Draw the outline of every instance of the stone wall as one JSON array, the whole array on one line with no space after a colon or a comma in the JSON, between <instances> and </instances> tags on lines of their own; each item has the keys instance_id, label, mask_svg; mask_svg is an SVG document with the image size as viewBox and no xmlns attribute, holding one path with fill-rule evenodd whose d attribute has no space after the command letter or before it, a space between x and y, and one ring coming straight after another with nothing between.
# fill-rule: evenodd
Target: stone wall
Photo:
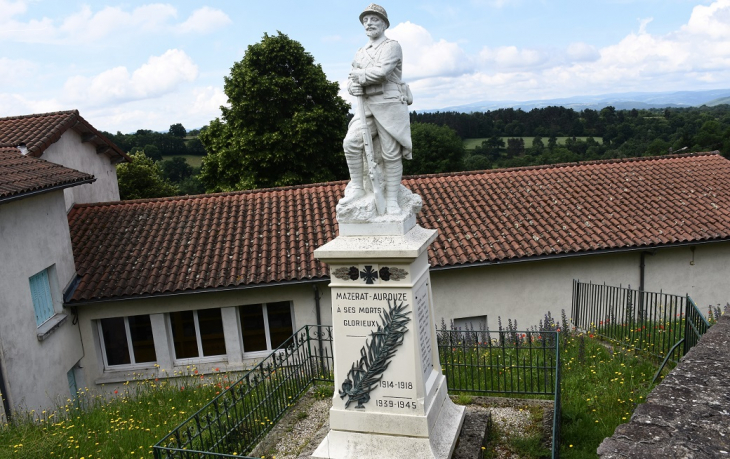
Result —
<instances>
[{"instance_id":1,"label":"stone wall","mask_svg":"<svg viewBox=\"0 0 730 459\"><path fill-rule=\"evenodd\" d=\"M605 439L596 451L602 459L627 458L688 458L697 459L730 457L730 316L726 315L703 336L698 345L691 349L676 368L650 393L645 404L639 405L628 423L618 426L613 436Z\"/></svg>"}]
</instances>

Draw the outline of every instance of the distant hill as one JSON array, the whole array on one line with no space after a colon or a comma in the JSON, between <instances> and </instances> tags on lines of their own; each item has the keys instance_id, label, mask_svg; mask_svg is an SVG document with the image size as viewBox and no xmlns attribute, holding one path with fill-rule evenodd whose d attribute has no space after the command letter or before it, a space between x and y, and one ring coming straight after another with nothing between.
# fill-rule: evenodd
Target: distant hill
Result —
<instances>
[{"instance_id":1,"label":"distant hill","mask_svg":"<svg viewBox=\"0 0 730 459\"><path fill-rule=\"evenodd\" d=\"M718 98L706 103L705 105L710 106L714 106L726 104L730 104L730 97L724 97L722 98Z\"/></svg>"},{"instance_id":2,"label":"distant hill","mask_svg":"<svg viewBox=\"0 0 730 459\"><path fill-rule=\"evenodd\" d=\"M705 105L712 106L730 102L730 89L722 89L718 90L696 91L661 92L654 93L648 92L637 92L609 94L540 100L522 101L483 101L462 105L426 110L422 112L452 111L469 113L490 111L502 108L512 108L527 111L537 108L542 108L550 106L561 106L579 111L586 109L599 110L608 106L612 106L619 110L634 109L691 107Z\"/></svg>"}]
</instances>

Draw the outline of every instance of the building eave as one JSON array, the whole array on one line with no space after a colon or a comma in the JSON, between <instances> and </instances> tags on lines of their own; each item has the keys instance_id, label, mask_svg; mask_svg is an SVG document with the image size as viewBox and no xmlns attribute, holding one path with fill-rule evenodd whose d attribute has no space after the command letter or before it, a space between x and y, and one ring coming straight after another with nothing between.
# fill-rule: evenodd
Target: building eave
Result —
<instances>
[{"instance_id":1,"label":"building eave","mask_svg":"<svg viewBox=\"0 0 730 459\"><path fill-rule=\"evenodd\" d=\"M535 256L492 261L478 262L444 266L431 267L429 271L436 272L447 271L451 270L516 264L603 255L633 253L659 249L666 249L704 245L715 243L730 242L730 237L725 238L697 241L690 241L666 244L606 249L588 251ZM77 306L85 306L97 304L174 297L190 295L236 291L275 287L314 284L329 282L329 275L320 278L316 278L242 285L199 289L138 295L132 295L97 299L66 301L64 305L68 307Z\"/></svg>"}]
</instances>

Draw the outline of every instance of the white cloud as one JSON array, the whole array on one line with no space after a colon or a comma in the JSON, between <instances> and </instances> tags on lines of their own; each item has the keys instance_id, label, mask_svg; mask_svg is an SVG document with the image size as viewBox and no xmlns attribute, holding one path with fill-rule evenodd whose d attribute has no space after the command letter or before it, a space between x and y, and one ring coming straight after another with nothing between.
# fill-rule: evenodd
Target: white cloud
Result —
<instances>
[{"instance_id":1,"label":"white cloud","mask_svg":"<svg viewBox=\"0 0 730 459\"><path fill-rule=\"evenodd\" d=\"M579 62L594 61L600 58L600 54L596 47L582 42L576 42L570 44L566 50L568 59L574 62Z\"/></svg>"},{"instance_id":2,"label":"white cloud","mask_svg":"<svg viewBox=\"0 0 730 459\"><path fill-rule=\"evenodd\" d=\"M456 75L467 73L473 70L473 65L469 56L455 43L448 42L444 40L435 41L429 32L421 26L408 22L399 24L387 33L390 38L399 41L403 50L404 58L403 71L407 79L421 78L433 76Z\"/></svg>"},{"instance_id":3,"label":"white cloud","mask_svg":"<svg viewBox=\"0 0 730 459\"><path fill-rule=\"evenodd\" d=\"M153 56L143 65L130 74L126 67L117 67L103 72L93 77L77 76L68 79L64 87L64 97L74 103L78 103L99 105L113 103L121 103L137 100L155 98L167 93L175 91L182 83L195 81L198 74L198 68L187 54L177 49L172 49L159 56Z\"/></svg>"},{"instance_id":4,"label":"white cloud","mask_svg":"<svg viewBox=\"0 0 730 459\"><path fill-rule=\"evenodd\" d=\"M158 3L143 5L131 10L125 10L120 7L107 6L95 12L90 6L84 5L77 11L63 18L53 18L31 19L26 22L14 20L12 17L25 12L25 4L21 2L9 3L5 0L0 0L0 40L4 39L17 42L64 44L95 43L101 39L113 37L132 36L141 33L207 33L230 24L232 20L221 10L205 7L196 10L182 23L173 23L179 13L173 5Z\"/></svg>"},{"instance_id":5,"label":"white cloud","mask_svg":"<svg viewBox=\"0 0 730 459\"><path fill-rule=\"evenodd\" d=\"M690 19L687 25L682 29L688 32L701 35L708 35L713 38L726 38L730 37L730 0L719 0L708 6L699 5L694 8Z\"/></svg>"},{"instance_id":6,"label":"white cloud","mask_svg":"<svg viewBox=\"0 0 730 459\"><path fill-rule=\"evenodd\" d=\"M222 105L229 106L228 99L227 97L220 87L207 86L209 87L195 88L192 93L194 100L187 111L190 114L199 114L203 113L210 114L209 119L220 116L220 108Z\"/></svg>"},{"instance_id":7,"label":"white cloud","mask_svg":"<svg viewBox=\"0 0 730 459\"><path fill-rule=\"evenodd\" d=\"M37 113L44 113L68 109L68 107L64 107L60 102L55 99L44 99L30 100L18 94L4 93L0 93L0 116L13 116Z\"/></svg>"},{"instance_id":8,"label":"white cloud","mask_svg":"<svg viewBox=\"0 0 730 459\"><path fill-rule=\"evenodd\" d=\"M415 96L414 110L429 109L486 100L522 100L551 98L579 94L596 94L629 91L653 91L713 88L730 82L730 0L717 0L710 5L695 7L686 24L669 34L650 34L647 29L652 19L641 19L638 32L629 34L614 44L600 48L584 42L572 43L563 49L532 49L513 46L485 47L476 55L468 55L457 44L434 39L425 28L408 23L395 27L404 49L404 79L410 82Z\"/></svg>"},{"instance_id":9,"label":"white cloud","mask_svg":"<svg viewBox=\"0 0 730 459\"><path fill-rule=\"evenodd\" d=\"M173 5L151 4L136 8L130 12L123 11L120 7L106 7L94 14L89 6L83 5L80 11L65 18L58 28L59 36L69 40L76 41L80 40L86 42L100 39L108 35L122 31L136 30L149 31L157 30L165 25L169 19L174 18L177 13Z\"/></svg>"},{"instance_id":10,"label":"white cloud","mask_svg":"<svg viewBox=\"0 0 730 459\"><path fill-rule=\"evenodd\" d=\"M649 18L648 18L640 20L640 23L639 34L644 34L646 33L646 29L649 23L653 22L653 17Z\"/></svg>"},{"instance_id":11,"label":"white cloud","mask_svg":"<svg viewBox=\"0 0 730 459\"><path fill-rule=\"evenodd\" d=\"M25 1L16 1L0 0L0 23L7 21L14 16L25 13L27 9L27 5Z\"/></svg>"},{"instance_id":12,"label":"white cloud","mask_svg":"<svg viewBox=\"0 0 730 459\"><path fill-rule=\"evenodd\" d=\"M180 122L188 129L199 128L207 124L216 117L220 117L220 105L225 105L227 100L220 87L210 86L191 88L185 91L169 93L158 98L135 101L124 105L92 106L79 105L82 116L98 129L114 132L119 131L124 133L133 132L141 128L166 131L171 124Z\"/></svg>"},{"instance_id":13,"label":"white cloud","mask_svg":"<svg viewBox=\"0 0 730 459\"><path fill-rule=\"evenodd\" d=\"M232 23L230 17L220 10L210 8L206 6L195 11L191 15L187 20L178 26L178 31L184 33L192 32L199 33L206 33L226 26Z\"/></svg>"},{"instance_id":14,"label":"white cloud","mask_svg":"<svg viewBox=\"0 0 730 459\"><path fill-rule=\"evenodd\" d=\"M522 69L539 67L548 62L549 58L548 54L534 49L519 49L514 46L506 46L493 49L487 47L483 48L479 55L479 59L482 66L489 66L500 70L515 69Z\"/></svg>"}]
</instances>

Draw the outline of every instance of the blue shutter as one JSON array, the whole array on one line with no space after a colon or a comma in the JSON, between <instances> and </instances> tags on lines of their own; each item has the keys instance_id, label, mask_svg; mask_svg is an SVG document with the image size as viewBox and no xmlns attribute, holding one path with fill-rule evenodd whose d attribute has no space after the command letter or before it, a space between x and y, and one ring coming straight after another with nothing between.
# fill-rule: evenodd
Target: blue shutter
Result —
<instances>
[{"instance_id":1,"label":"blue shutter","mask_svg":"<svg viewBox=\"0 0 730 459\"><path fill-rule=\"evenodd\" d=\"M76 398L78 394L78 389L76 380L75 375L74 368L73 368L67 372L67 376L70 394L72 399Z\"/></svg>"},{"instance_id":2,"label":"blue shutter","mask_svg":"<svg viewBox=\"0 0 730 459\"><path fill-rule=\"evenodd\" d=\"M44 270L29 279L37 326L40 326L54 315L53 301L51 296L50 285L48 275L48 270Z\"/></svg>"}]
</instances>

